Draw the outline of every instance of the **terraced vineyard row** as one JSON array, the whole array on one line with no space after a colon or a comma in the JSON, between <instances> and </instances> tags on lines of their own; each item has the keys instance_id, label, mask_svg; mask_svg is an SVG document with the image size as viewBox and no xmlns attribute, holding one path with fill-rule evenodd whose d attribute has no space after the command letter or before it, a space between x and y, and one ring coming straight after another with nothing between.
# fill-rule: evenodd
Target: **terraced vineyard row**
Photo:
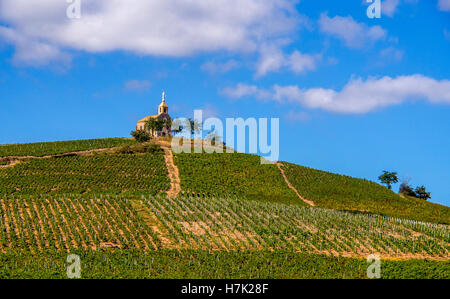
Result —
<instances>
[{"instance_id":1,"label":"terraced vineyard row","mask_svg":"<svg viewBox=\"0 0 450 299\"><path fill-rule=\"evenodd\" d=\"M449 258L450 226L439 225L379 216L355 215L349 213L287 205L240 200L235 198L206 198L184 197L175 200L162 197L152 197L143 201L158 222L159 230L165 234L167 248L192 248L216 250L259 250L263 249L295 251L350 256L365 256L371 253L377 253L386 257L434 257Z\"/></svg>"},{"instance_id":2,"label":"terraced vineyard row","mask_svg":"<svg viewBox=\"0 0 450 299\"><path fill-rule=\"evenodd\" d=\"M265 251L239 251L163 250L153 251L149 254L145 254L140 250L135 249L119 250L101 250L97 251L77 249L70 252L80 256L81 262L81 277L87 279L93 279L105 278L109 279L126 278L140 279L144 278L189 279L318 279L367 278L367 270L368 264L365 259L347 258L342 257L338 258L322 255L279 251L275 252ZM56 278L63 279L67 278L67 253L60 251L47 251L41 252L37 255L24 250L17 250L6 254L0 254L0 279L7 278ZM427 260L382 260L381 277L384 279L450 279L450 262Z\"/></svg>"},{"instance_id":3,"label":"terraced vineyard row","mask_svg":"<svg viewBox=\"0 0 450 299\"><path fill-rule=\"evenodd\" d=\"M128 193L141 192L156 194L169 189L170 182L165 164L163 151L150 154L97 154L93 155L30 160L22 162L10 168L0 169L0 194L28 194L35 195L53 193L61 194L66 193L105 192L115 193L130 192Z\"/></svg>"},{"instance_id":4,"label":"terraced vineyard row","mask_svg":"<svg viewBox=\"0 0 450 299\"><path fill-rule=\"evenodd\" d=\"M438 223L450 224L450 208L445 206L431 203L418 199L406 199L401 197L385 187L370 181L331 173L297 165L289 163L283 162L282 166L286 175L290 182L298 191L304 197L314 202L316 206L330 209L362 211L372 213Z\"/></svg>"},{"instance_id":5,"label":"terraced vineyard row","mask_svg":"<svg viewBox=\"0 0 450 299\"><path fill-rule=\"evenodd\" d=\"M261 165L259 156L238 153L210 154L175 154L175 163L178 167L180 174L182 190L188 193L199 193L207 195L211 195L222 194L226 196L236 196L240 198L277 202L281 202L290 204L305 205L297 196L294 191L288 188L276 165Z\"/></svg>"},{"instance_id":6,"label":"terraced vineyard row","mask_svg":"<svg viewBox=\"0 0 450 299\"><path fill-rule=\"evenodd\" d=\"M128 200L115 198L92 198L88 197L82 198L73 197L63 198L51 198L47 197L37 198L28 197L24 198L11 198L0 198L1 221L0 226L0 252L6 252L10 249L28 249L33 253L37 253L43 250L57 250L69 252L74 249L95 249L105 247L132 248L152 250L159 247L159 241L152 231L141 220Z\"/></svg>"},{"instance_id":7,"label":"terraced vineyard row","mask_svg":"<svg viewBox=\"0 0 450 299\"><path fill-rule=\"evenodd\" d=\"M0 157L13 156L35 156L39 157L41 156L59 154L71 152L116 147L120 146L136 144L136 140L121 138L107 138L103 139L92 139L84 140L66 141L52 142L34 143L20 144L0 145Z\"/></svg>"},{"instance_id":8,"label":"terraced vineyard row","mask_svg":"<svg viewBox=\"0 0 450 299\"><path fill-rule=\"evenodd\" d=\"M450 226L439 225L379 216L358 215L321 209L227 198L212 198L182 197L175 199L164 197L151 197L139 199L101 198L81 196L62 198L10 198L0 199L1 222L0 227L0 251L19 248L35 251L51 249L69 251L76 248L93 249L104 247L137 248L146 250L165 249L244 251L279 250L287 252L299 252L356 257L376 253L383 257L426 258L449 259Z\"/></svg>"}]
</instances>

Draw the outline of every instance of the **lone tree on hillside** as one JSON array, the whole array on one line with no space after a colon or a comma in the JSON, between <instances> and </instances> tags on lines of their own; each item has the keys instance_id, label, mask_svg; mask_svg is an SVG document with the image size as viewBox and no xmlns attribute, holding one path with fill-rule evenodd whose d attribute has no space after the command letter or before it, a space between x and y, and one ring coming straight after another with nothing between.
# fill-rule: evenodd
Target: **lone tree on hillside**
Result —
<instances>
[{"instance_id":1,"label":"lone tree on hillside","mask_svg":"<svg viewBox=\"0 0 450 299\"><path fill-rule=\"evenodd\" d=\"M420 186L415 189L416 197L425 200L427 200L431 198L431 193L426 190L425 186Z\"/></svg>"},{"instance_id":2,"label":"lone tree on hillside","mask_svg":"<svg viewBox=\"0 0 450 299\"><path fill-rule=\"evenodd\" d=\"M382 175L379 176L379 179L381 183L386 185L388 189L392 190L392 184L397 183L398 181L397 172L391 172L384 170Z\"/></svg>"}]
</instances>

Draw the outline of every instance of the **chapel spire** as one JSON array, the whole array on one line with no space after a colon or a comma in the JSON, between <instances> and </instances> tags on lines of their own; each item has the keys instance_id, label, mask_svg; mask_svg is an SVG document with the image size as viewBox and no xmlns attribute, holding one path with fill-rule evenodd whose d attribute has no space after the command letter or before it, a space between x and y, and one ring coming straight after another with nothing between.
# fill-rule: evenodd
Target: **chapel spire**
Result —
<instances>
[{"instance_id":1,"label":"chapel spire","mask_svg":"<svg viewBox=\"0 0 450 299\"><path fill-rule=\"evenodd\" d=\"M162 101L158 108L158 115L163 114L168 114L168 107L166 103L165 102L165 93L163 90L162 97Z\"/></svg>"}]
</instances>

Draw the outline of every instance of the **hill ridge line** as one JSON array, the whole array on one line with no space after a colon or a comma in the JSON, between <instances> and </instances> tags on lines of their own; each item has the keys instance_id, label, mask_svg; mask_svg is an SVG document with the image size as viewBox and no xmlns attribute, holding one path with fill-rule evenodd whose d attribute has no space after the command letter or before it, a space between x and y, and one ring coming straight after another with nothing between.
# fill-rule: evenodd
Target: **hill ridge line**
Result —
<instances>
[{"instance_id":1,"label":"hill ridge line","mask_svg":"<svg viewBox=\"0 0 450 299\"><path fill-rule=\"evenodd\" d=\"M0 157L0 161L10 160L10 164L4 165L0 165L0 168L7 168L15 166L23 160L33 159L37 160L42 159L46 159L62 157L73 156L85 156L91 154L95 152L103 152L112 151L117 147L114 147L110 148L105 148L86 150L77 151L64 153L55 154L40 156L12 156Z\"/></svg>"},{"instance_id":2,"label":"hill ridge line","mask_svg":"<svg viewBox=\"0 0 450 299\"><path fill-rule=\"evenodd\" d=\"M315 206L315 203L312 201L307 199L300 195L300 194L296 188L291 184L286 175L284 171L281 166L284 165L280 162L277 162L276 164L280 171L287 185L290 189L294 191L299 198L306 203L311 206Z\"/></svg>"}]
</instances>

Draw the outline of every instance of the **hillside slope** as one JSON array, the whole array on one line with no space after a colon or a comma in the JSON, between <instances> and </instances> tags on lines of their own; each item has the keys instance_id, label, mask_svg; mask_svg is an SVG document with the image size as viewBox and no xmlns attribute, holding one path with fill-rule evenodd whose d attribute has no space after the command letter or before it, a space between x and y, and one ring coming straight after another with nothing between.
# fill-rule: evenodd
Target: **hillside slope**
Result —
<instances>
[{"instance_id":1,"label":"hillside slope","mask_svg":"<svg viewBox=\"0 0 450 299\"><path fill-rule=\"evenodd\" d=\"M27 156L22 159L7 157L0 158L0 194L10 195L31 194L97 193L102 192L120 194L127 193L134 194L154 194L169 191L170 183L163 150L148 150L129 139L104 139L0 146L0 155L19 156ZM181 190L185 194L195 194L230 196L249 199L307 206L288 186L276 165L261 165L259 156L238 153L232 154L174 154L174 161L179 170ZM450 208L416 199L403 198L379 184L365 180L334 174L289 163L280 163L288 180L301 196L314 202L317 207L377 214L440 223L450 223ZM79 156L73 155L57 156L61 154L87 150L94 150ZM96 152L96 149L121 146L105 152Z\"/></svg>"},{"instance_id":2,"label":"hillside slope","mask_svg":"<svg viewBox=\"0 0 450 299\"><path fill-rule=\"evenodd\" d=\"M0 145L0 157L15 156L34 156L38 157L47 155L67 153L70 152L81 151L105 148L109 148L128 145L136 144L136 141L128 138L107 138L103 139L92 139L82 140L66 141L50 142L34 143L16 144Z\"/></svg>"},{"instance_id":3,"label":"hillside slope","mask_svg":"<svg viewBox=\"0 0 450 299\"><path fill-rule=\"evenodd\" d=\"M164 159L163 150L137 146L133 148L126 146L115 150L98 152L89 152L79 156L75 155L38 158L24 158L12 167L0 169L0 194L15 195L61 194L70 193L94 193L105 192L118 194L129 193L133 194L141 192L149 193L154 195L163 191L168 190L170 181Z\"/></svg>"},{"instance_id":4,"label":"hillside slope","mask_svg":"<svg viewBox=\"0 0 450 299\"><path fill-rule=\"evenodd\" d=\"M305 205L297 196L294 191L288 188L276 165L261 165L259 156L239 153L214 154L188 154L184 153L175 155L175 164L179 167L182 189L187 193L200 193L208 195L228 195L237 196L249 199L276 202L280 202L299 205Z\"/></svg>"},{"instance_id":5,"label":"hillside slope","mask_svg":"<svg viewBox=\"0 0 450 299\"><path fill-rule=\"evenodd\" d=\"M146 272L161 278L343 278L365 278L366 255L375 253L383 257L383 269L389 269L383 278L449 278L450 226L402 219L406 218L448 223L448 208L423 202L419 203L402 198L376 183L322 172L287 163L281 164L285 179L277 165L261 165L258 156L243 154L175 154L173 160L179 171L174 175L170 148L160 148L161 141L138 144L128 139L77 141L60 143L4 146L4 157L0 159L0 277L65 277L64 254L76 252L87 262L84 278L147 277ZM301 196L314 201L316 207L310 207L291 188L296 189ZM342 212L334 209L371 212L375 214ZM387 217L374 214L393 215Z\"/></svg>"},{"instance_id":6,"label":"hillside slope","mask_svg":"<svg viewBox=\"0 0 450 299\"><path fill-rule=\"evenodd\" d=\"M74 249L131 248L149 251L164 249L243 251L257 251L262 250L324 254L332 256L363 257L375 253L384 258L447 259L449 255L450 227L445 225L429 224L395 218L369 215L358 215L308 207L244 200L236 198L182 197L171 199L164 196L123 197L100 195L72 195L52 197L43 196L33 197L12 197L0 199L0 210L3 219L0 232L0 251L4 252L8 249L28 248L36 253L49 247L70 252Z\"/></svg>"},{"instance_id":7,"label":"hillside slope","mask_svg":"<svg viewBox=\"0 0 450 299\"><path fill-rule=\"evenodd\" d=\"M450 208L442 205L427 202L423 200L411 198L406 199L402 197L381 185L367 180L354 178L318 170L284 162L282 165L286 175L293 186L306 198L313 201L316 206L331 209L339 210L356 211L417 220L449 224L450 222Z\"/></svg>"}]
</instances>

